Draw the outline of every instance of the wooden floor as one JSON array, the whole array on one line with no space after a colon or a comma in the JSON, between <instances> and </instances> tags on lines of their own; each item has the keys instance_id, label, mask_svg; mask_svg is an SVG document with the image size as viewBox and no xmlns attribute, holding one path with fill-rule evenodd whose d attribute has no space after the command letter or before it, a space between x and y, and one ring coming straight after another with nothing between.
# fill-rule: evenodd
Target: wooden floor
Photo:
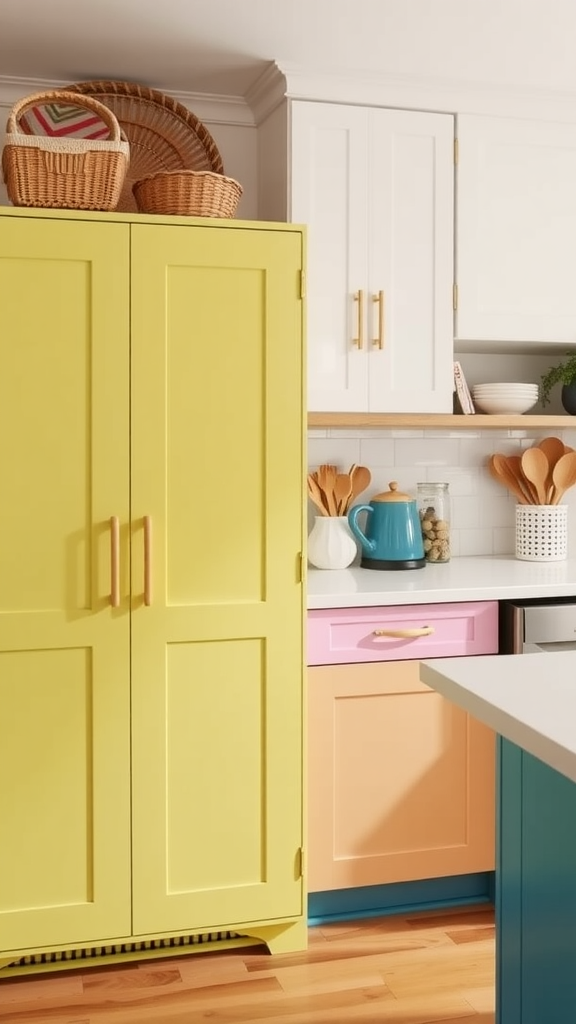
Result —
<instances>
[{"instance_id":1,"label":"wooden floor","mask_svg":"<svg viewBox=\"0 0 576 1024\"><path fill-rule=\"evenodd\" d=\"M271 957L261 946L105 968L8 979L0 983L0 1021L4 1024L177 1024L349 1024L423 1024L427 1022L460 1024L494 1024L494 916L490 908L469 908L460 912L442 912L326 925L310 929L308 952Z\"/></svg>"}]
</instances>

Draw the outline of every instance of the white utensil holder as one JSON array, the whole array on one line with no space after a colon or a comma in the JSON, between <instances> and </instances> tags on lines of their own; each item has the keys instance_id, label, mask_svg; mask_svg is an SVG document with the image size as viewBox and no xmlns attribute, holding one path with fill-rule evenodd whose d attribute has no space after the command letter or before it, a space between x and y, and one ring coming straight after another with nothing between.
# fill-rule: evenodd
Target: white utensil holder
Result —
<instances>
[{"instance_id":1,"label":"white utensil holder","mask_svg":"<svg viewBox=\"0 0 576 1024\"><path fill-rule=\"evenodd\" d=\"M516 558L524 561L545 562L559 561L567 558L567 505L527 505L517 504L516 509Z\"/></svg>"}]
</instances>

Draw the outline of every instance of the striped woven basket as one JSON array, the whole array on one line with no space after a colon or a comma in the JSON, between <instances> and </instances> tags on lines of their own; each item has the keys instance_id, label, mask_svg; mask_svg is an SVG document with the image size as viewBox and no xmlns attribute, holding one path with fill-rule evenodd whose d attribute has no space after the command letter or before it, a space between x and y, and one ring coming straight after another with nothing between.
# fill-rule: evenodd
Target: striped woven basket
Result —
<instances>
[{"instance_id":1,"label":"striped woven basket","mask_svg":"<svg viewBox=\"0 0 576 1024\"><path fill-rule=\"evenodd\" d=\"M61 90L31 94L15 104L9 115L2 154L2 170L10 201L16 206L114 211L119 200L129 162L129 145L114 114L103 104L91 98ZM88 138L67 134L75 124L65 126L56 134L41 113L52 104L64 115L80 108L93 116L94 134L107 137ZM25 115L32 110L38 112L49 134L30 134L30 121ZM85 133L85 117L75 126Z\"/></svg>"}]
</instances>

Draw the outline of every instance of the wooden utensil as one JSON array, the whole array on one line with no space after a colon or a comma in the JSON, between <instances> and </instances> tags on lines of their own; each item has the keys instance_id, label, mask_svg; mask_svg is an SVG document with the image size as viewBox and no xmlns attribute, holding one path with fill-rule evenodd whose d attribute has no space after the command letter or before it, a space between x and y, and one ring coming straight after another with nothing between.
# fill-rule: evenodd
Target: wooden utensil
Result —
<instances>
[{"instance_id":1,"label":"wooden utensil","mask_svg":"<svg viewBox=\"0 0 576 1024\"><path fill-rule=\"evenodd\" d=\"M334 516L338 515L336 501L334 494L334 487L337 475L337 470L336 466L329 464L323 464L318 467L317 477L318 484L324 496L324 501L330 515Z\"/></svg>"},{"instance_id":2,"label":"wooden utensil","mask_svg":"<svg viewBox=\"0 0 576 1024\"><path fill-rule=\"evenodd\" d=\"M538 504L538 499L535 489L531 482L526 478L522 470L521 459L520 455L511 455L507 456L502 456L508 470L516 479L518 485L524 494L528 504Z\"/></svg>"},{"instance_id":3,"label":"wooden utensil","mask_svg":"<svg viewBox=\"0 0 576 1024\"><path fill-rule=\"evenodd\" d=\"M347 513L349 501L352 491L352 480L349 473L337 474L334 486L334 494L338 515L343 517Z\"/></svg>"},{"instance_id":4,"label":"wooden utensil","mask_svg":"<svg viewBox=\"0 0 576 1024\"><path fill-rule=\"evenodd\" d=\"M371 474L368 468L360 465L354 465L351 470L352 484L351 494L349 500L349 504L351 505L357 496L365 490L369 485L371 481Z\"/></svg>"},{"instance_id":5,"label":"wooden utensil","mask_svg":"<svg viewBox=\"0 0 576 1024\"><path fill-rule=\"evenodd\" d=\"M548 476L549 468L548 460L544 452L538 446L524 451L521 457L521 462L522 470L526 479L532 483L536 492L538 504L543 505L547 503L546 481Z\"/></svg>"},{"instance_id":6,"label":"wooden utensil","mask_svg":"<svg viewBox=\"0 0 576 1024\"><path fill-rule=\"evenodd\" d=\"M329 514L327 506L324 503L323 494L314 475L312 474L307 475L308 491L310 498L319 511L321 515L328 516Z\"/></svg>"},{"instance_id":7,"label":"wooden utensil","mask_svg":"<svg viewBox=\"0 0 576 1024\"><path fill-rule=\"evenodd\" d=\"M508 465L506 456L495 454L488 459L488 466L491 473L495 479L513 493L521 504L527 504L531 503L530 499L527 495L516 475Z\"/></svg>"},{"instance_id":8,"label":"wooden utensil","mask_svg":"<svg viewBox=\"0 0 576 1024\"><path fill-rule=\"evenodd\" d=\"M562 456L565 452L565 447L563 441L557 437L551 436L541 440L537 446L544 452L548 460L549 468L546 483L546 502L551 504L553 483L552 475L555 464Z\"/></svg>"},{"instance_id":9,"label":"wooden utensil","mask_svg":"<svg viewBox=\"0 0 576 1024\"><path fill-rule=\"evenodd\" d=\"M576 452L568 452L563 455L554 466L553 473L553 491L551 503L555 505L559 503L564 494L568 489L576 484Z\"/></svg>"}]
</instances>

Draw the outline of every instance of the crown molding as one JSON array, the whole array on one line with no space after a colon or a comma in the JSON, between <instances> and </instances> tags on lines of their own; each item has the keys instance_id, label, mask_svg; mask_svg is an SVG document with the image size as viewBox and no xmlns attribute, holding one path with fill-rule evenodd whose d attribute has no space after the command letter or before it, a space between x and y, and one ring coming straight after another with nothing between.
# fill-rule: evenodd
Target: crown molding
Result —
<instances>
[{"instance_id":1,"label":"crown molding","mask_svg":"<svg viewBox=\"0 0 576 1024\"><path fill-rule=\"evenodd\" d=\"M286 97L290 99L412 109L436 112L476 114L576 122L576 92L512 86L500 83L474 82L443 79L420 76L404 76L380 74L317 72L283 62L274 62L267 67L244 96L258 124Z\"/></svg>"},{"instance_id":2,"label":"crown molding","mask_svg":"<svg viewBox=\"0 0 576 1024\"><path fill-rule=\"evenodd\" d=\"M251 85L244 97L254 116L256 124L260 124L282 101L287 96L287 80L278 63L272 61L261 73Z\"/></svg>"},{"instance_id":3,"label":"crown molding","mask_svg":"<svg viewBox=\"0 0 576 1024\"><path fill-rule=\"evenodd\" d=\"M253 128L255 124L254 116L244 97L180 92L166 91L166 93L192 111L200 120L214 124L236 125ZM20 99L35 92L63 88L73 82L68 82L0 76L0 107L10 108Z\"/></svg>"}]
</instances>

